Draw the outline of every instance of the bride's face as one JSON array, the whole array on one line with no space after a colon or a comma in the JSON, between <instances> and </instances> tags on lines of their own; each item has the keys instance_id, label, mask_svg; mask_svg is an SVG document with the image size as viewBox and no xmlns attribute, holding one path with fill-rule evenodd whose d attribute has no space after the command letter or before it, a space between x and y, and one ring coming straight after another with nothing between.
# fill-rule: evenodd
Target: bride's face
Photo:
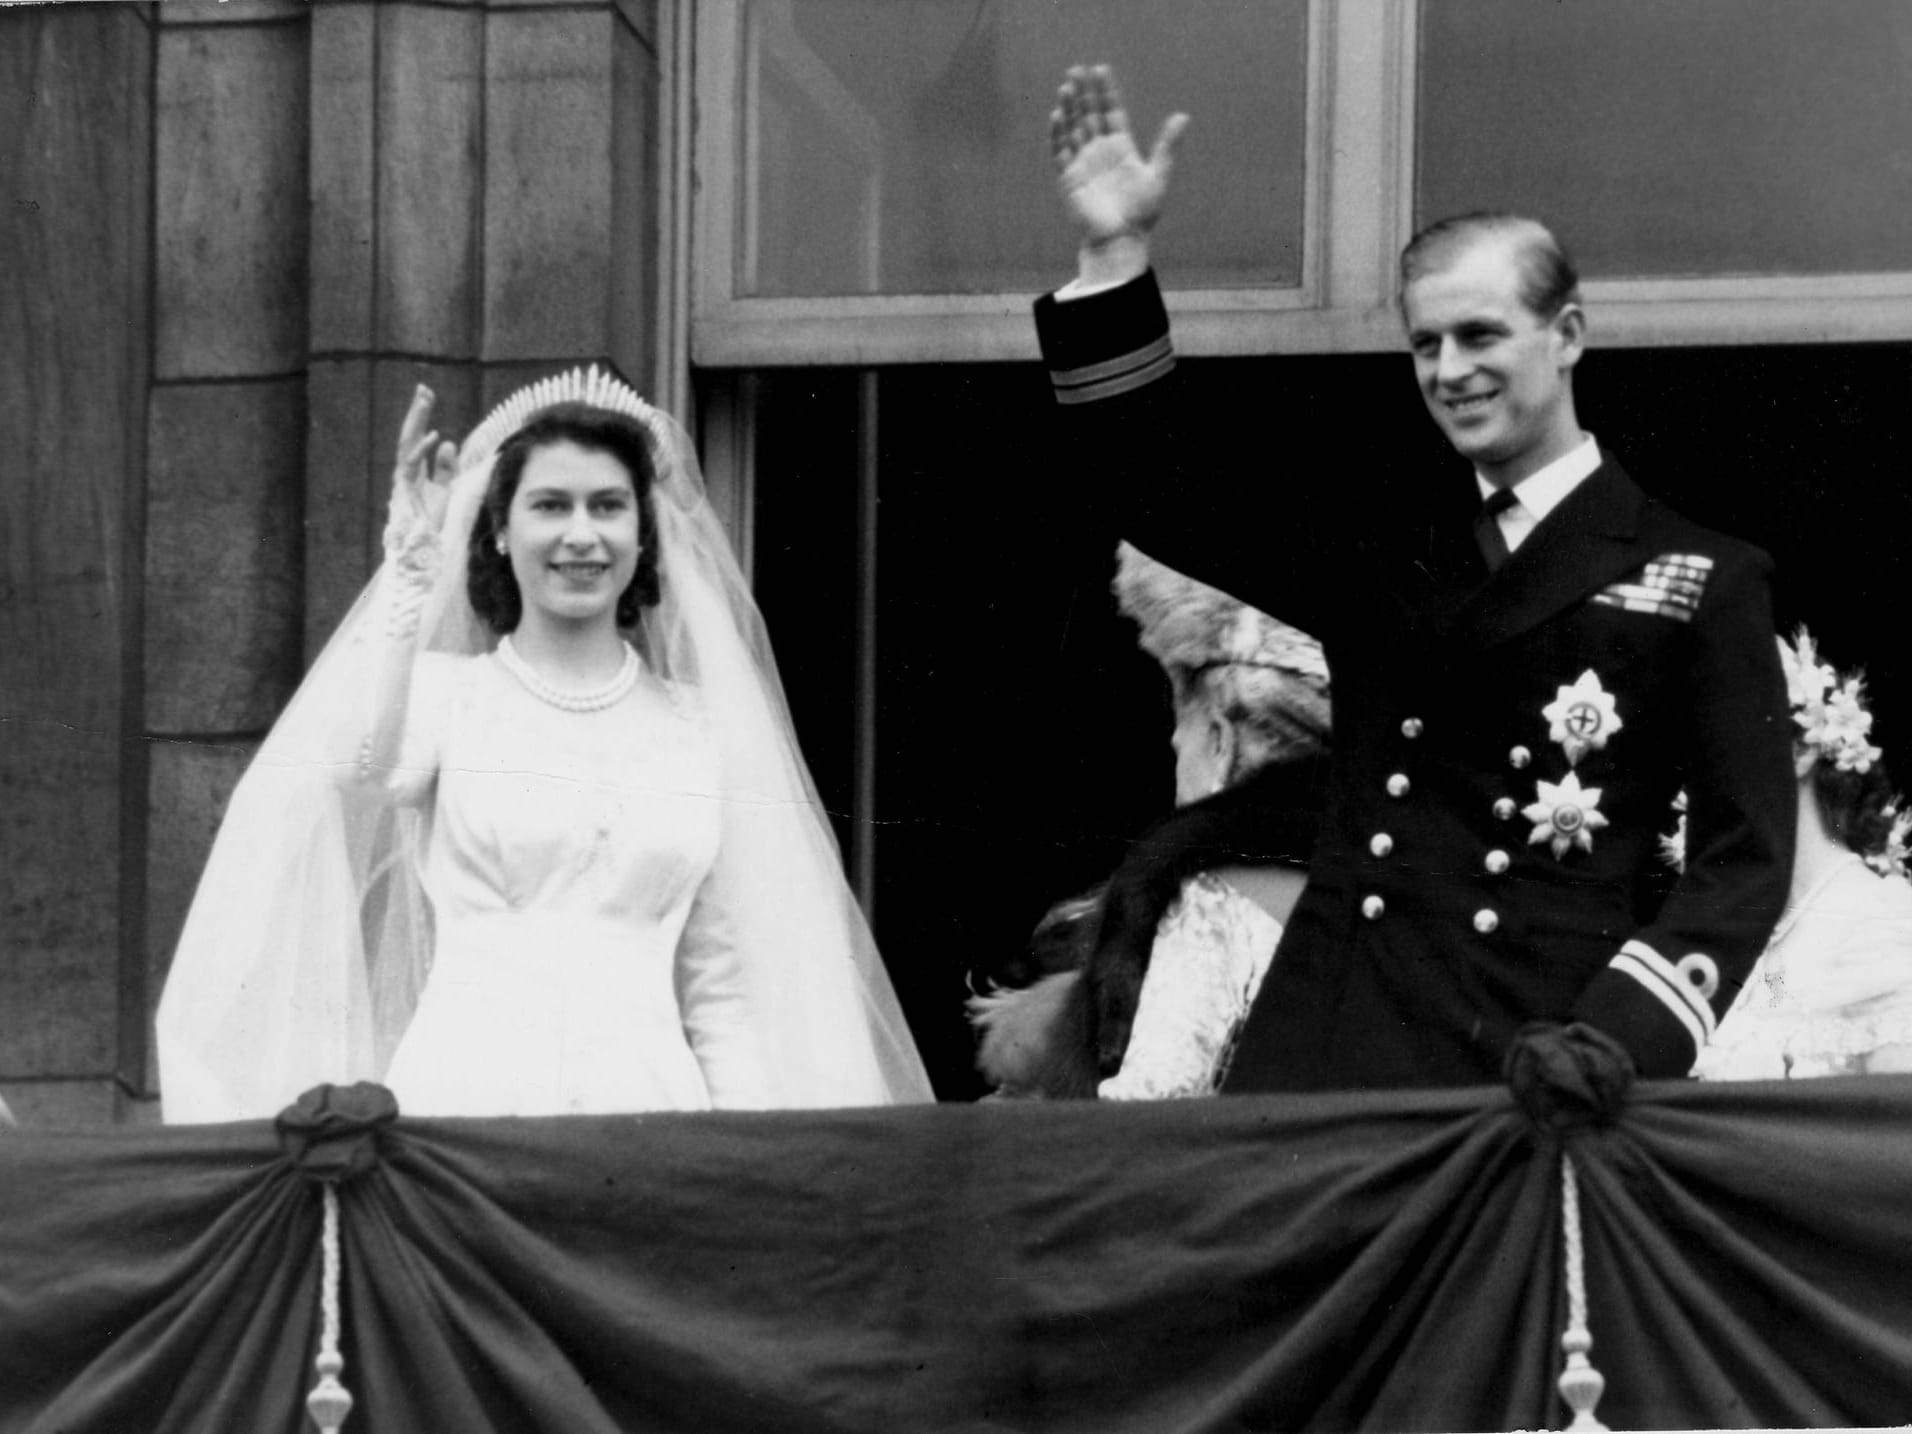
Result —
<instances>
[{"instance_id":1,"label":"bride's face","mask_svg":"<svg viewBox=\"0 0 1912 1434\"><path fill-rule=\"evenodd\" d=\"M632 578L639 556L639 508L630 473L614 455L561 441L530 453L508 513L506 535L509 557L527 619L535 614L568 623L614 620L618 599Z\"/></svg>"}]
</instances>

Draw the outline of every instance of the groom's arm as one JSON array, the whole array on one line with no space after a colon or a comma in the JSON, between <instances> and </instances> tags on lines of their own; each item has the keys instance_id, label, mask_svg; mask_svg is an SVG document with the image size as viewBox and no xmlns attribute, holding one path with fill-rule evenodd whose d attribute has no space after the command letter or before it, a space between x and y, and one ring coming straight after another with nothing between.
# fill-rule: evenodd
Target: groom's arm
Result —
<instances>
[{"instance_id":1,"label":"groom's arm","mask_svg":"<svg viewBox=\"0 0 1912 1434\"><path fill-rule=\"evenodd\" d=\"M1165 209L1176 146L1187 121L1180 113L1167 119L1147 156L1138 149L1113 79L1105 67L1071 69L1051 115L1051 142L1062 206L1080 235L1076 278L1034 305L1038 336L1059 409L1061 482L1112 536L1124 537L1156 559L1323 638L1339 616L1326 575L1338 570L1325 550L1344 546L1343 535L1313 516L1321 496L1294 485L1280 496L1283 526L1276 532L1247 518L1265 496L1248 486L1278 482L1284 443L1278 424L1283 394L1267 395L1276 421L1232 412L1223 416L1229 435L1218 435L1195 415L1172 344L1167 310L1150 264L1152 231Z\"/></svg>"}]
</instances>

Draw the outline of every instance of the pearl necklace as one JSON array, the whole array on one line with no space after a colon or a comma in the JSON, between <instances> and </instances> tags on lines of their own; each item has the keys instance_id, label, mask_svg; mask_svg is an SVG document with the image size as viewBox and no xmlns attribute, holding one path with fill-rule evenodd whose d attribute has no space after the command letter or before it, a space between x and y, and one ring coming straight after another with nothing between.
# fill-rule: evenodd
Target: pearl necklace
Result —
<instances>
[{"instance_id":1,"label":"pearl necklace","mask_svg":"<svg viewBox=\"0 0 1912 1434\"><path fill-rule=\"evenodd\" d=\"M572 712L590 712L613 707L632 691L642 670L642 661L628 643L623 644L623 660L619 671L607 686L592 692L571 692L554 687L536 672L517 652L508 635L499 640L495 653L502 664L531 694L553 707Z\"/></svg>"}]
</instances>

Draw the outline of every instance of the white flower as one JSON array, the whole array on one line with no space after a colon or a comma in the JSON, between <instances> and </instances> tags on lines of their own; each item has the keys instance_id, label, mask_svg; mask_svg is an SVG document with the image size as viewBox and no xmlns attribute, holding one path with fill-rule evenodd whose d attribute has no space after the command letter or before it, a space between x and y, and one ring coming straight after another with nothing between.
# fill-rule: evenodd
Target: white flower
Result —
<instances>
[{"instance_id":1,"label":"white flower","mask_svg":"<svg viewBox=\"0 0 1912 1434\"><path fill-rule=\"evenodd\" d=\"M1803 627L1797 631L1796 644L1789 644L1782 638L1776 639L1786 680L1789 702L1795 708L1817 706L1837 679L1833 669L1817 662L1815 644Z\"/></svg>"},{"instance_id":2,"label":"white flower","mask_svg":"<svg viewBox=\"0 0 1912 1434\"><path fill-rule=\"evenodd\" d=\"M1683 873L1685 869L1689 799L1683 787L1674 797L1671 807L1677 818L1674 830L1670 833L1660 835L1659 842L1662 859L1675 870Z\"/></svg>"},{"instance_id":3,"label":"white flower","mask_svg":"<svg viewBox=\"0 0 1912 1434\"><path fill-rule=\"evenodd\" d=\"M1908 872L1908 858L1912 856L1912 848L1908 848L1908 837L1912 835L1912 810L1901 810L1895 805L1886 808L1884 814L1892 818L1890 830L1882 849L1865 857L1866 864L1882 876L1912 879L1912 872Z\"/></svg>"},{"instance_id":4,"label":"white flower","mask_svg":"<svg viewBox=\"0 0 1912 1434\"><path fill-rule=\"evenodd\" d=\"M1881 750L1867 741L1873 716L1861 706L1857 679L1838 688L1824 705L1816 733L1811 735L1815 745L1832 757L1838 770L1868 772L1872 762L1881 756Z\"/></svg>"},{"instance_id":5,"label":"white flower","mask_svg":"<svg viewBox=\"0 0 1912 1434\"><path fill-rule=\"evenodd\" d=\"M1564 748L1569 765L1575 765L1587 751L1604 748L1610 736L1623 726L1613 696L1604 690L1595 671L1588 669L1573 684L1559 687L1555 700L1541 710L1550 723L1549 737Z\"/></svg>"},{"instance_id":6,"label":"white flower","mask_svg":"<svg viewBox=\"0 0 1912 1434\"><path fill-rule=\"evenodd\" d=\"M1576 775L1570 772L1557 784L1541 780L1536 783L1538 799L1523 808L1523 815L1536 824L1529 838L1530 844L1549 843L1556 859L1562 859L1574 846L1586 852L1592 850L1592 833L1607 826L1609 820L1597 810L1604 791L1600 788L1582 788Z\"/></svg>"},{"instance_id":7,"label":"white flower","mask_svg":"<svg viewBox=\"0 0 1912 1434\"><path fill-rule=\"evenodd\" d=\"M1837 770L1866 773L1883 753L1868 741L1873 716L1864 708L1862 680L1855 675L1842 681L1833 667L1818 662L1813 641L1803 628L1798 631L1795 647L1778 640L1800 746L1832 762Z\"/></svg>"}]
</instances>

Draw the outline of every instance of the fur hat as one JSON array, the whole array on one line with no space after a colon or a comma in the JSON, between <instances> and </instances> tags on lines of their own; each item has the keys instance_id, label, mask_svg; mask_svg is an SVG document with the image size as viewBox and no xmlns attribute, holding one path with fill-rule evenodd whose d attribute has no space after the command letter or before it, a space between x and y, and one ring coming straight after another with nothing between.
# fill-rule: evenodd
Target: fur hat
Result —
<instances>
[{"instance_id":1,"label":"fur hat","mask_svg":"<svg viewBox=\"0 0 1912 1434\"><path fill-rule=\"evenodd\" d=\"M1118 571L1112 587L1122 611L1140 624L1140 645L1165 667L1181 701L1193 677L1217 666L1239 668L1232 695L1258 716L1324 743L1330 730L1329 673L1323 649L1315 638L1163 564L1125 542L1118 545Z\"/></svg>"}]
</instances>

